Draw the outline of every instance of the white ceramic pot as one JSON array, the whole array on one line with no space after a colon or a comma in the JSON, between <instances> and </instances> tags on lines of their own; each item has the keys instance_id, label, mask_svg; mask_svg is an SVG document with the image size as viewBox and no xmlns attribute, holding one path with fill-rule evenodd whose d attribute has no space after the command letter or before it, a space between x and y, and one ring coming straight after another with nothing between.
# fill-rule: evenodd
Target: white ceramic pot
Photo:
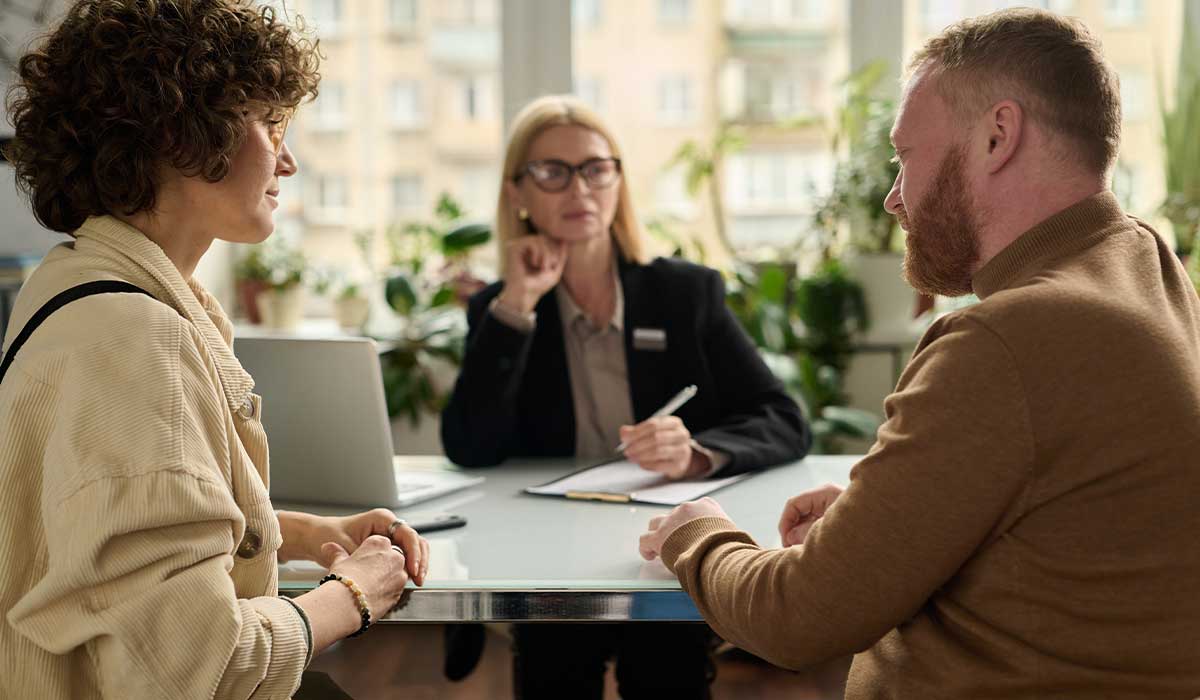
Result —
<instances>
[{"instance_id":1,"label":"white ceramic pot","mask_svg":"<svg viewBox=\"0 0 1200 700\"><path fill-rule=\"evenodd\" d=\"M355 296L339 298L334 301L334 314L339 327L344 330L356 332L361 331L369 316L370 308L370 301L365 297Z\"/></svg>"},{"instance_id":2,"label":"white ceramic pot","mask_svg":"<svg viewBox=\"0 0 1200 700\"><path fill-rule=\"evenodd\" d=\"M305 298L305 291L302 286L297 285L284 289L268 289L260 292L256 299L263 323L266 327L278 330L291 330L298 327L303 317Z\"/></svg>"}]
</instances>

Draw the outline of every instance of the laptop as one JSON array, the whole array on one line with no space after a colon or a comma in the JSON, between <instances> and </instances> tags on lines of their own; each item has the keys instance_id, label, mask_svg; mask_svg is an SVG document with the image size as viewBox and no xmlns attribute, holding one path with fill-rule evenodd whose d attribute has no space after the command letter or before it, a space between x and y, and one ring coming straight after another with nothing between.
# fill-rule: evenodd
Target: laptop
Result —
<instances>
[{"instance_id":1,"label":"laptop","mask_svg":"<svg viewBox=\"0 0 1200 700\"><path fill-rule=\"evenodd\" d=\"M262 396L262 422L267 435L270 459L270 495L274 501L401 508L481 483L484 478L460 473L444 458L395 457L384 393L377 345L368 338L320 339L277 336L235 339L234 353L255 382L254 392ZM425 468L410 468L414 462Z\"/></svg>"}]
</instances>

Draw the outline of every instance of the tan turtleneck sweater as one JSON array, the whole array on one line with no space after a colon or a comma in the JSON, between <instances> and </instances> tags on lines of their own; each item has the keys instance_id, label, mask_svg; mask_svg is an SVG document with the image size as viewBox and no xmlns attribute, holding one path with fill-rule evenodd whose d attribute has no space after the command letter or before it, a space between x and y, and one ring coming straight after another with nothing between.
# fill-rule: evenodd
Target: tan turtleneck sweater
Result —
<instances>
[{"instance_id":1,"label":"tan turtleneck sweater","mask_svg":"<svg viewBox=\"0 0 1200 700\"><path fill-rule=\"evenodd\" d=\"M1153 230L1123 214L1113 195L1104 191L1038 224L986 264L973 280L981 303L948 315L929 328L885 407L886 419L869 454L853 468L849 488L811 531L804 546L764 551L726 519L708 518L685 524L665 542L663 557L714 629L726 639L790 669L856 651L846 698L1192 698L1200 696L1200 304L1181 264Z\"/></svg>"}]
</instances>

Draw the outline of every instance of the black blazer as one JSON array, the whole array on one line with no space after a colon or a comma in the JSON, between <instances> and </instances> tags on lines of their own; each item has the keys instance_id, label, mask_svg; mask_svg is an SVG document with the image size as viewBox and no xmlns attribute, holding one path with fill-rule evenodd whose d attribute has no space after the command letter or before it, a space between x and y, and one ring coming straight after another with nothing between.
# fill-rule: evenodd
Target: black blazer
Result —
<instances>
[{"instance_id":1,"label":"black blazer","mask_svg":"<svg viewBox=\"0 0 1200 700\"><path fill-rule=\"evenodd\" d=\"M624 297L624 332L629 386L635 422L645 420L687 384L697 384L698 394L676 412L698 443L730 455L730 463L719 473L724 476L800 459L811 445L811 435L799 408L761 359L755 346L725 305L724 281L716 271L680 260L659 258L647 265L620 262L619 271ZM575 417L558 303L553 293L546 293L536 306L536 331L528 335L503 324L488 313L488 305L500 292L503 282L496 282L472 296L468 306L469 329L463 365L451 398L442 414L441 435L444 448L451 461L468 467L493 466L510 457L567 457L575 454ZM636 349L632 343L635 328L661 328L666 334L665 350Z\"/></svg>"}]
</instances>

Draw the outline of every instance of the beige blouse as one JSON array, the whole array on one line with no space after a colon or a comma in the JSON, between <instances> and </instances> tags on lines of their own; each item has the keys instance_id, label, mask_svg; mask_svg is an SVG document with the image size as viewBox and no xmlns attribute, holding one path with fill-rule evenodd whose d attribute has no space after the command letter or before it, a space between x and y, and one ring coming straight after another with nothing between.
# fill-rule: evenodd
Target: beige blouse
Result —
<instances>
[{"instance_id":1,"label":"beige blouse","mask_svg":"<svg viewBox=\"0 0 1200 700\"><path fill-rule=\"evenodd\" d=\"M154 295L107 294L74 301L53 314L26 342L0 388L0 603L5 618L0 628L0 695L15 698L288 698L295 690L310 650L301 618L291 605L277 597L276 553L282 538L268 495L267 444L252 380L232 354L232 325L216 301L194 281L184 279L158 246L117 219L102 217L87 220L73 242L55 248L21 290L6 337L10 341L36 310L61 290L96 279L124 280Z\"/></svg>"}]
</instances>

